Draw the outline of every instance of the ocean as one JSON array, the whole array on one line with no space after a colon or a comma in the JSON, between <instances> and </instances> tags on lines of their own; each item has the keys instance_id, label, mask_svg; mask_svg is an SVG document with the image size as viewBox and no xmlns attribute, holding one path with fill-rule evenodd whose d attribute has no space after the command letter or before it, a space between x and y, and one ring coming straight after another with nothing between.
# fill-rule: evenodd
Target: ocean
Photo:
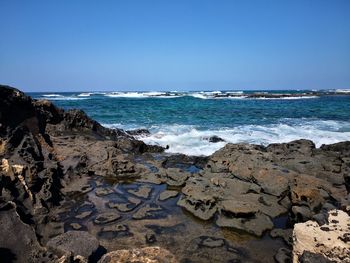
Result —
<instances>
[{"instance_id":1,"label":"ocean","mask_svg":"<svg viewBox=\"0 0 350 263\"><path fill-rule=\"evenodd\" d=\"M54 104L65 109L76 108L84 110L88 115L106 127L130 130L135 129L147 129L151 132L151 136L139 136L138 138L149 144L156 144L169 147L168 153L182 153L190 155L209 155L221 148L227 143L238 143L242 142L266 145L273 143L286 142L297 139L311 139L317 146L350 140L350 91L345 90L339 91L339 95L327 95L322 92L298 91L265 91L246 91L158 92L107 92L43 93L27 93L34 98L52 100ZM209 138L214 135L223 138L224 142L210 142ZM261 94L256 97L251 97L252 94ZM268 96L277 94L281 97Z\"/></svg>"}]
</instances>

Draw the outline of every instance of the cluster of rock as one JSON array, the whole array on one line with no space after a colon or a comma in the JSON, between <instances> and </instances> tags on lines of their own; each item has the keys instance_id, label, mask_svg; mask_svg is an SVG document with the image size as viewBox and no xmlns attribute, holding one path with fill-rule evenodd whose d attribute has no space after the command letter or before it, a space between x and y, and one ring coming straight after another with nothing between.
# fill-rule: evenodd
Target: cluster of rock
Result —
<instances>
[{"instance_id":1,"label":"cluster of rock","mask_svg":"<svg viewBox=\"0 0 350 263\"><path fill-rule=\"evenodd\" d=\"M349 247L350 178L350 141L316 148L311 141L301 140L280 144L272 144L266 147L247 144L228 144L208 158L163 154L164 147L145 145L134 137L147 134L145 130L127 131L105 128L78 110L65 111L56 107L51 102L33 100L18 90L5 86L0 86L0 233L0 257L20 262L177 262L175 256L164 248L157 247L135 248L107 252L96 237L109 235L132 236L127 224L119 223L120 219L138 221L166 218L166 212L162 204L168 200L176 198L177 204L201 220L214 222L217 226L247 233L260 237L267 233L274 238L282 238L287 243L275 256L276 262L311 262L317 258L339 262L350 262ZM194 251L204 247L208 249L220 249L239 258L241 249L233 248L224 238L200 236L193 239ZM120 182L138 180L131 188L117 188L103 186L105 179ZM114 196L115 200L109 200L98 214L94 203L110 195ZM61 214L73 213L74 222L70 222L68 227L62 223ZM154 231L145 235L147 245L155 243L157 238ZM75 196L87 196L92 193L80 206L75 207ZM149 184L157 185L166 184L169 189L156 192ZM88 234L86 224L91 224L99 230L96 235ZM211 137L210 142L221 142L220 137ZM149 229L159 229L157 225L148 224ZM171 233L170 227L161 226ZM174 224L174 230L182 225Z\"/></svg>"},{"instance_id":2,"label":"cluster of rock","mask_svg":"<svg viewBox=\"0 0 350 263\"><path fill-rule=\"evenodd\" d=\"M77 177L96 174L103 176L120 177L126 177L139 176L143 169L130 159L135 155L147 152L162 152L164 148L156 146L149 146L137 140L122 130L105 128L95 121L91 120L85 113L79 110L73 110L65 111L56 107L50 101L39 101L33 100L18 90L7 86L0 86L0 212L10 217L2 217L1 232L4 233L4 229L11 230L7 235L1 235L0 239L1 255L8 250L15 254L19 262L37 262L38 257L43 257L42 250L38 246L37 236L45 240L63 231L61 226L54 228L55 223L49 212L52 207L58 206L65 197L65 189L83 188L70 183ZM19 227L24 228L28 233L28 242L16 242L22 237L16 237L12 232ZM29 224L34 228L34 232L30 232L26 227L22 226L22 222ZM18 240L12 243L8 241L9 235ZM50 221L52 225L48 228L46 224ZM21 260L22 255L26 260Z\"/></svg>"},{"instance_id":3,"label":"cluster of rock","mask_svg":"<svg viewBox=\"0 0 350 263\"><path fill-rule=\"evenodd\" d=\"M274 229L274 220L284 215L292 222L303 222L313 218L321 218L321 211L336 208L345 208L349 203L349 198L347 188L349 189L350 164L349 153L350 143L341 143L316 149L312 141L300 140L289 143L281 144L273 144L266 147L256 145L240 144L229 144L211 156L206 166L197 177L191 177L186 181L186 185L182 190L183 195L178 204L203 220L207 220L214 217L216 222L219 226L228 227L244 230L256 235L262 235L264 231Z\"/></svg>"}]
</instances>

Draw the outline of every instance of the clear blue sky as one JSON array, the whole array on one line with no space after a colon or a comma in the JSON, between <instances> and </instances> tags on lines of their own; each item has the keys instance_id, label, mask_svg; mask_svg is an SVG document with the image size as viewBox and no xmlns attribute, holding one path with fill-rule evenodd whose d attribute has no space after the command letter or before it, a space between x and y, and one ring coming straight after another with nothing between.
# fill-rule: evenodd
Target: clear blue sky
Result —
<instances>
[{"instance_id":1,"label":"clear blue sky","mask_svg":"<svg viewBox=\"0 0 350 263\"><path fill-rule=\"evenodd\" d=\"M26 91L131 90L164 90L257 89L307 89L350 88L350 0L262 0L258 1L238 0L225 1L185 0L152 0L94 1L86 0L34 1L0 0L0 83L14 86Z\"/></svg>"}]
</instances>

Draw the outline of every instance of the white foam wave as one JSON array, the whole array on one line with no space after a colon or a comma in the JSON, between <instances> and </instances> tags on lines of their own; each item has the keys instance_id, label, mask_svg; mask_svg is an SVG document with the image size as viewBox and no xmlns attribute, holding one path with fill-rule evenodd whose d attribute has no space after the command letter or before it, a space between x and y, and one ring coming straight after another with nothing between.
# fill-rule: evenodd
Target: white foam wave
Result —
<instances>
[{"instance_id":1,"label":"white foam wave","mask_svg":"<svg viewBox=\"0 0 350 263\"><path fill-rule=\"evenodd\" d=\"M350 89L336 89L335 91L338 93L346 93L346 94L350 93Z\"/></svg>"},{"instance_id":2,"label":"white foam wave","mask_svg":"<svg viewBox=\"0 0 350 263\"><path fill-rule=\"evenodd\" d=\"M65 96L61 96L57 97L49 97L45 99L52 100L65 100L69 101L72 100L70 101L79 100L83 100L88 98L86 97L81 97Z\"/></svg>"},{"instance_id":3,"label":"white foam wave","mask_svg":"<svg viewBox=\"0 0 350 263\"><path fill-rule=\"evenodd\" d=\"M265 100L291 100L308 99L312 99L319 98L319 96L290 96L288 97L283 97L269 98L265 97L255 98L251 98L249 99Z\"/></svg>"},{"instance_id":4,"label":"white foam wave","mask_svg":"<svg viewBox=\"0 0 350 263\"><path fill-rule=\"evenodd\" d=\"M58 94L45 94L41 96L46 97L50 97L48 98L55 97L64 97L62 95Z\"/></svg>"},{"instance_id":5,"label":"white foam wave","mask_svg":"<svg viewBox=\"0 0 350 263\"><path fill-rule=\"evenodd\" d=\"M165 146L169 145L168 153L182 153L190 155L209 155L220 149L227 143L241 143L241 142L265 145L272 143L280 143L300 139L308 139L313 141L318 147L324 144L329 144L343 141L350 140L350 122L326 121L317 120L311 121L301 119L294 123L282 123L266 125L244 125L231 128L207 130L201 130L193 126L187 125L178 125L155 127L151 127L152 136L142 137L137 137L149 144ZM227 142L210 143L207 138L215 135L218 136ZM121 124L118 128L124 128Z\"/></svg>"},{"instance_id":6,"label":"white foam wave","mask_svg":"<svg viewBox=\"0 0 350 263\"><path fill-rule=\"evenodd\" d=\"M182 94L173 93L165 92L111 92L104 95L106 96L114 98L175 98L183 96Z\"/></svg>"},{"instance_id":7,"label":"white foam wave","mask_svg":"<svg viewBox=\"0 0 350 263\"><path fill-rule=\"evenodd\" d=\"M77 96L81 97L88 97L94 94L94 93L89 92L87 93L82 93Z\"/></svg>"}]
</instances>

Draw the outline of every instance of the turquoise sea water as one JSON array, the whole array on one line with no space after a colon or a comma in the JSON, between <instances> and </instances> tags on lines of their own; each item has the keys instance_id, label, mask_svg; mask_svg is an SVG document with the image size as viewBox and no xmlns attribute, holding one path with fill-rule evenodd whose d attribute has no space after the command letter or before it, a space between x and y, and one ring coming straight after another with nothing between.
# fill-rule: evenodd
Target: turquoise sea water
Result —
<instances>
[{"instance_id":1,"label":"turquoise sea water","mask_svg":"<svg viewBox=\"0 0 350 263\"><path fill-rule=\"evenodd\" d=\"M153 92L109 92L87 93L29 93L33 98L52 100L57 106L65 108L78 108L83 110L91 117L106 126L127 129L147 128L152 132L151 136L139 138L150 144L170 145L169 152L177 152L196 155L207 155L222 147L228 142L245 142L263 144L288 141L303 138L313 140L317 146L346 140L350 140L350 95L293 97L278 99L271 99L261 98L257 99L245 98L246 94L253 91L244 92L232 92L237 97L225 98L215 98L214 94L225 94L217 92L190 92L186 93L174 92L169 93ZM210 143L208 137L218 135L227 142ZM269 93L299 93L303 91L263 91Z\"/></svg>"}]
</instances>

